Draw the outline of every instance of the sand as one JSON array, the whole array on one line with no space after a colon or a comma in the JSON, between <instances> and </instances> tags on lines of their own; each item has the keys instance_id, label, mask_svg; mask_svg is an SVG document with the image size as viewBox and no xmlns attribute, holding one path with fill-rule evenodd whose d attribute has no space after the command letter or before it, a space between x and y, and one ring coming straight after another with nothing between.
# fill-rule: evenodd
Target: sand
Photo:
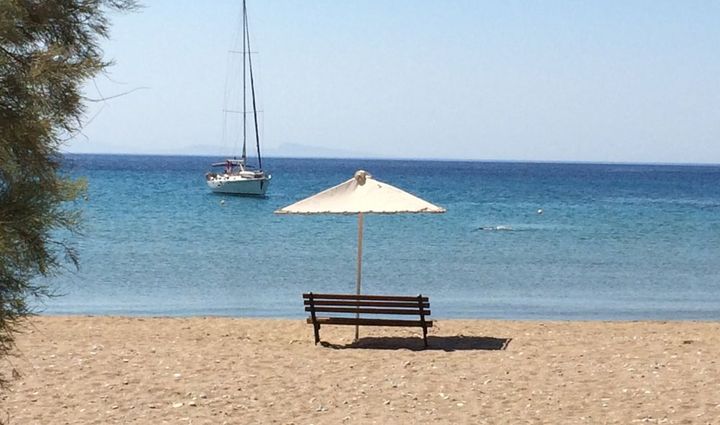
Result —
<instances>
[{"instance_id":1,"label":"sand","mask_svg":"<svg viewBox=\"0 0 720 425\"><path fill-rule=\"evenodd\" d=\"M207 318L37 317L18 339L18 357L0 364L6 374L14 368L23 375L0 393L0 419L10 424L405 424L418 423L459 424L612 423L720 424L720 322L551 322L437 320L430 334L430 349L424 351L414 329L361 328L361 342L351 345L352 327L328 327L321 330L321 338L331 344L314 346L311 327L302 320Z\"/></svg>"}]
</instances>

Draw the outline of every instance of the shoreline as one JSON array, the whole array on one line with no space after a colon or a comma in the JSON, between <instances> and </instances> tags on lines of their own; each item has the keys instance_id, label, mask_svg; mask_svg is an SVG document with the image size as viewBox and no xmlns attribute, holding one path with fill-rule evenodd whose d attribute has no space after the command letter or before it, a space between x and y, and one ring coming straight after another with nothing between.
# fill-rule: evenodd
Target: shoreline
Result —
<instances>
[{"instance_id":1,"label":"shoreline","mask_svg":"<svg viewBox=\"0 0 720 425\"><path fill-rule=\"evenodd\" d=\"M304 322L306 315L289 316L275 315L234 315L212 314L108 314L82 313L44 313L31 313L29 319L30 323L36 318L61 319L81 318L138 319L217 319L259 321L300 321ZM720 323L720 319L704 318L631 318L626 319L620 318L611 319L601 318L595 319L571 318L567 319L549 318L515 318L471 317L444 317L433 314L430 318L435 321L452 322L497 322L556 323L596 323L686 323L690 322L705 323Z\"/></svg>"},{"instance_id":2,"label":"shoreline","mask_svg":"<svg viewBox=\"0 0 720 425\"><path fill-rule=\"evenodd\" d=\"M0 412L12 424L81 423L85 424L228 423L334 424L341 423L634 423L716 423L720 413L720 361L714 360L720 349L720 321L557 321L437 319L429 334L430 349L424 350L416 329L360 328L361 341L352 344L352 326L324 326L320 332L325 345L313 345L312 328L303 319L203 317L38 316L17 337L17 356L0 367L8 377L13 367L23 375L0 393Z\"/></svg>"},{"instance_id":3,"label":"shoreline","mask_svg":"<svg viewBox=\"0 0 720 425\"><path fill-rule=\"evenodd\" d=\"M672 323L677 322L720 323L720 316L702 316L698 317L690 316L682 316L673 318L636 316L608 318L603 316L596 318L584 318L580 317L560 318L555 316L523 317L514 318L510 317L487 317L445 316L432 314L431 320L439 321L464 321L487 322L522 322L533 323L544 322L548 323L589 322L618 323L632 323L636 322L647 323ZM159 319L200 319L207 318L236 320L271 320L304 321L308 316L298 314L290 315L274 315L270 314L244 315L215 314L209 313L200 314L146 313L70 313L64 312L56 313L33 312L31 318L39 317L44 318L96 318ZM297 310L304 308L299 306Z\"/></svg>"}]
</instances>

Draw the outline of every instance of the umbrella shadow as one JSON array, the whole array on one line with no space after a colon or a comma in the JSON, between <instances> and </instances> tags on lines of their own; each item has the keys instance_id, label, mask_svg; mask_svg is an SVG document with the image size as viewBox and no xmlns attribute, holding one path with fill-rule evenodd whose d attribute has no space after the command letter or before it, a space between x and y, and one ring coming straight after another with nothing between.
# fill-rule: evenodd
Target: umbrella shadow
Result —
<instances>
[{"instance_id":1,"label":"umbrella shadow","mask_svg":"<svg viewBox=\"0 0 720 425\"><path fill-rule=\"evenodd\" d=\"M513 338L502 338L458 335L460 336L428 336L428 348L424 347L422 339L417 337L365 337L348 344L333 344L321 341L322 346L335 349L366 349L389 350L407 349L414 351L436 350L449 352L456 351L478 350L491 351L499 351L506 350Z\"/></svg>"}]
</instances>

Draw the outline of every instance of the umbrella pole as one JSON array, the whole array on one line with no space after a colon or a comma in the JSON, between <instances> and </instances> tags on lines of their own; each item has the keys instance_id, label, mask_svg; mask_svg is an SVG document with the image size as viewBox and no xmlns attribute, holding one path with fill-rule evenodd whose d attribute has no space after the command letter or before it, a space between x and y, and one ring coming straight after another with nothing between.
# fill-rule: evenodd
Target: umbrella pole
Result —
<instances>
[{"instance_id":1,"label":"umbrella pole","mask_svg":"<svg viewBox=\"0 0 720 425\"><path fill-rule=\"evenodd\" d=\"M361 287L362 253L363 235L363 225L364 217L362 212L358 214L358 249L357 260L356 283L356 291L357 295L360 295ZM356 325L355 334L355 341L359 340L359 325ZM359 313L356 313L356 318L359 318Z\"/></svg>"}]
</instances>

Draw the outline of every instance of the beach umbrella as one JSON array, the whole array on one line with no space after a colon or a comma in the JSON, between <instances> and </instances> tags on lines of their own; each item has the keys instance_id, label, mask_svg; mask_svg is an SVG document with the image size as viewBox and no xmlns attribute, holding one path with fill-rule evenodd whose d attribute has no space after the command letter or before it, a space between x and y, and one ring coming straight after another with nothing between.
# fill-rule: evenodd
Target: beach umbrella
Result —
<instances>
[{"instance_id":1,"label":"beach umbrella","mask_svg":"<svg viewBox=\"0 0 720 425\"><path fill-rule=\"evenodd\" d=\"M290 205L274 211L278 214L358 214L358 242L356 280L356 294L360 294L361 287L362 265L363 222L365 214L429 213L444 213L445 209L441 208L393 186L374 179L370 174L363 170L359 170L355 173L354 177L338 185ZM358 337L358 330L356 326L356 340Z\"/></svg>"}]
</instances>

